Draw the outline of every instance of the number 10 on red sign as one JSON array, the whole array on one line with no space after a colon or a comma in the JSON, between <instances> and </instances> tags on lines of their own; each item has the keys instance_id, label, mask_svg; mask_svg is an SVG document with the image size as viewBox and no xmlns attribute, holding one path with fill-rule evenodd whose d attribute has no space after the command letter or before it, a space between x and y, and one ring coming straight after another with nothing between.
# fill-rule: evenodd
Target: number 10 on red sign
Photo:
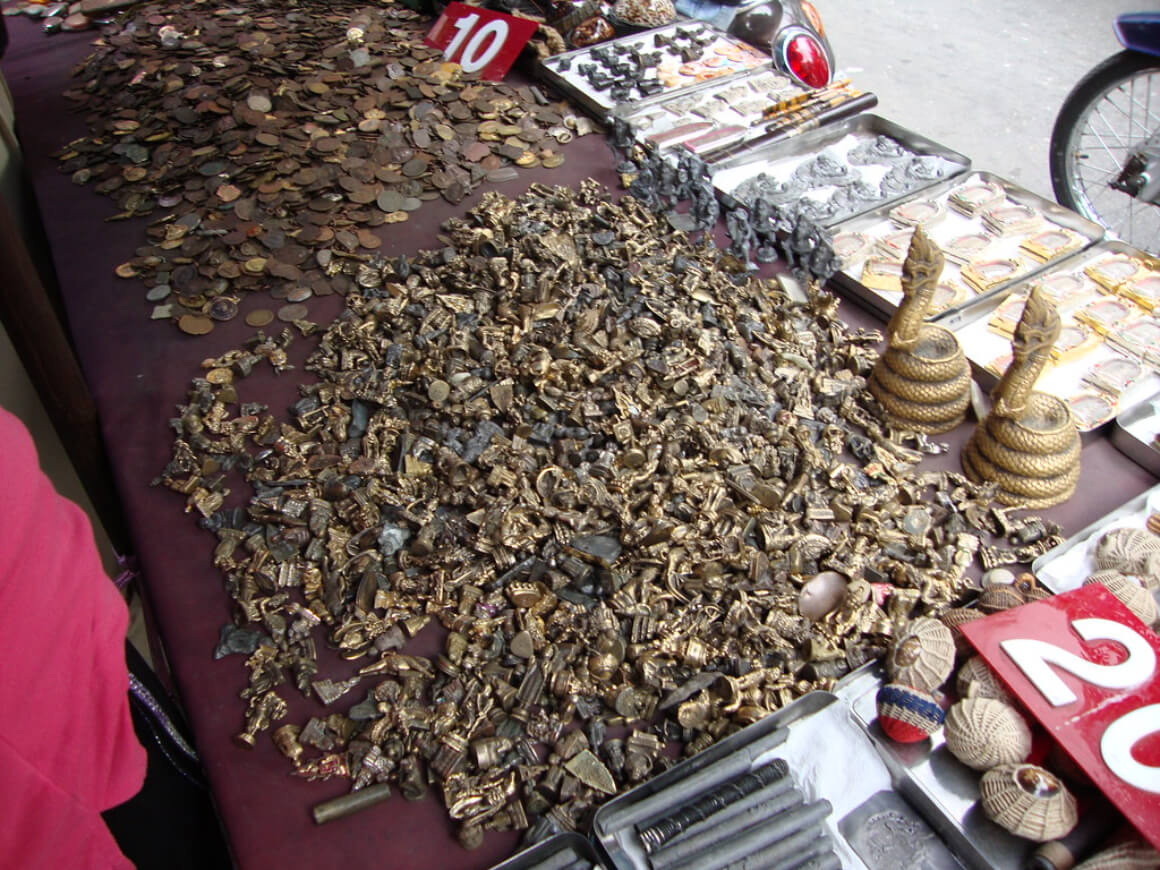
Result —
<instances>
[{"instance_id":1,"label":"number 10 on red sign","mask_svg":"<svg viewBox=\"0 0 1160 870\"><path fill-rule=\"evenodd\" d=\"M1026 707L1103 792L1156 848L1160 843L1160 639L1101 585L1095 584L963 625L965 636Z\"/></svg>"},{"instance_id":2,"label":"number 10 on red sign","mask_svg":"<svg viewBox=\"0 0 1160 870\"><path fill-rule=\"evenodd\" d=\"M458 63L466 73L479 73L483 79L501 80L538 26L535 22L480 7L468 6L459 2L451 2L437 20L425 39L426 44L442 49L444 60Z\"/></svg>"}]
</instances>

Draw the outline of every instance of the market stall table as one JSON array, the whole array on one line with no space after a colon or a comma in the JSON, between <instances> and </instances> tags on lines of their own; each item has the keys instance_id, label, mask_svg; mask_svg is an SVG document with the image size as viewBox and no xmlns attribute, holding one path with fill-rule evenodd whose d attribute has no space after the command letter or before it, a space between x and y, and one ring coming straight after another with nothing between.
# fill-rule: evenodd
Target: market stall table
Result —
<instances>
[{"instance_id":1,"label":"market stall table","mask_svg":"<svg viewBox=\"0 0 1160 870\"><path fill-rule=\"evenodd\" d=\"M167 424L203 360L237 346L254 333L243 316L254 309L278 307L262 292L242 299L240 316L202 337L184 336L166 322L151 322L142 286L113 273L142 242L146 219L109 221L111 202L70 181L51 155L86 130L62 93L72 85L68 70L87 53L92 32L44 38L35 21L8 19L12 42L2 66L16 98L19 132L52 247L76 350L95 397L148 594L178 690L186 707L237 865L244 868L393 866L486 868L504 858L516 845L514 834L489 834L482 849L465 853L454 840L453 826L436 796L412 804L398 797L354 816L321 827L312 824L309 807L346 789L346 780L315 784L289 775L286 761L264 736L250 752L237 747L232 738L241 730L244 671L235 660L213 661L219 629L230 617L229 601L210 561L213 538L181 511L181 501L165 489L148 485L170 459L171 433ZM1071 534L1155 483L1155 478L1116 451L1104 437L1085 447L1078 493L1069 503L1046 513ZM589 176L616 191L612 154L601 136L586 136L563 148L567 162L560 170L520 170L520 179L495 187L508 196L518 195L529 183L574 184ZM379 228L383 256L396 256L435 246L440 222L476 204L488 184L454 207L440 200L427 204L406 223ZM248 380L248 393L258 387L276 415L296 400L302 361L315 340L298 338L289 351L296 369L277 377L265 369ZM325 324L341 310L342 296L311 299L308 319ZM928 461L934 467L953 467L971 428L965 424L948 436L952 453ZM880 327L880 323L857 307L845 303L842 314L852 326ZM312 705L290 692L292 715ZM430 628L414 643L434 649L435 636Z\"/></svg>"}]
</instances>

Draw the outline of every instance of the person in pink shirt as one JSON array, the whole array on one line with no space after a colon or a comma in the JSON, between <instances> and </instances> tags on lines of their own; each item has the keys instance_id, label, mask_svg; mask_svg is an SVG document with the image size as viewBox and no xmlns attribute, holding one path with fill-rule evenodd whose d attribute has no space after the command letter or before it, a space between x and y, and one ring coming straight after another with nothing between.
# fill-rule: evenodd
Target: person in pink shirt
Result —
<instances>
[{"instance_id":1,"label":"person in pink shirt","mask_svg":"<svg viewBox=\"0 0 1160 870\"><path fill-rule=\"evenodd\" d=\"M125 647L128 613L124 599L103 571L87 516L74 504L57 494L39 467L34 444L21 421L0 408L0 633L5 654L0 669L0 861L6 868L132 868L99 813L127 801L141 789L146 773L146 753L136 736L130 715Z\"/></svg>"}]
</instances>

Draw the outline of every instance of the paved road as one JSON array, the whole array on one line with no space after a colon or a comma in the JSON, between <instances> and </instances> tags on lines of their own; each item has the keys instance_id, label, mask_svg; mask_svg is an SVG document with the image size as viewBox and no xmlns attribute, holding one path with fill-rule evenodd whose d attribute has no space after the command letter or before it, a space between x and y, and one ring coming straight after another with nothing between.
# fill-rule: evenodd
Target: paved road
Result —
<instances>
[{"instance_id":1,"label":"paved road","mask_svg":"<svg viewBox=\"0 0 1160 870\"><path fill-rule=\"evenodd\" d=\"M1057 110L1078 79L1099 61L1120 49L1111 29L1116 14L1153 8L1155 4L1118 0L815 0L837 56L837 64L859 86L879 95L877 113L971 157L973 167L993 172L1053 200L1048 164L1049 139Z\"/></svg>"}]
</instances>

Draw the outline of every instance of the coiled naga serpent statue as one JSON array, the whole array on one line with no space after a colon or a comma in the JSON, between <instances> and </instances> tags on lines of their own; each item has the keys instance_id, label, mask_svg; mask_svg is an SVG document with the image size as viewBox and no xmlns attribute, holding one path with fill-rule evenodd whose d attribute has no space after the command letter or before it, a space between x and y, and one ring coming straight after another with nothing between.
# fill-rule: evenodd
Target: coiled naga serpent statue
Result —
<instances>
[{"instance_id":1,"label":"coiled naga serpent statue","mask_svg":"<svg viewBox=\"0 0 1160 870\"><path fill-rule=\"evenodd\" d=\"M1041 509L1066 501L1074 492L1079 478L1081 440L1068 404L1057 397L1033 389L1048 361L1061 329L1059 313L1037 287L1029 296L1012 342L1012 361L992 393L993 408L972 434L960 457L965 474L975 482L992 481L1000 486L996 498L1006 504Z\"/></svg>"},{"instance_id":2,"label":"coiled naga serpent statue","mask_svg":"<svg viewBox=\"0 0 1160 870\"><path fill-rule=\"evenodd\" d=\"M937 245L918 227L912 236L901 279L903 299L887 327L887 348L876 364L869 379L869 389L882 406L888 420L896 428L907 429L926 434L939 434L954 428L963 420L969 403L971 378L969 365L956 337L948 329L925 322L943 269L944 257Z\"/></svg>"}]
</instances>

